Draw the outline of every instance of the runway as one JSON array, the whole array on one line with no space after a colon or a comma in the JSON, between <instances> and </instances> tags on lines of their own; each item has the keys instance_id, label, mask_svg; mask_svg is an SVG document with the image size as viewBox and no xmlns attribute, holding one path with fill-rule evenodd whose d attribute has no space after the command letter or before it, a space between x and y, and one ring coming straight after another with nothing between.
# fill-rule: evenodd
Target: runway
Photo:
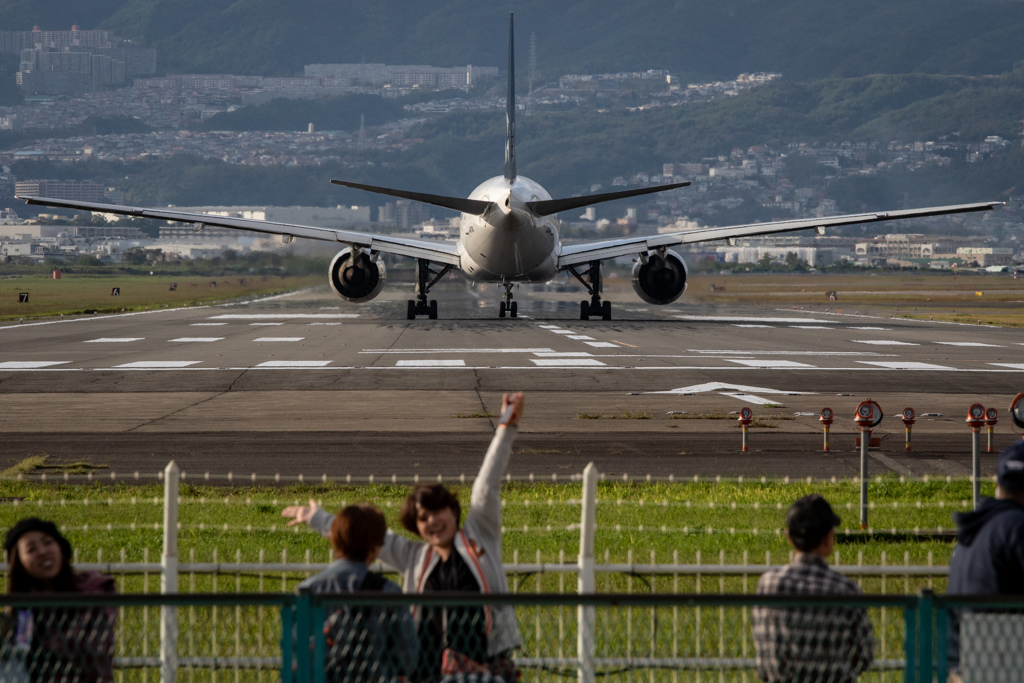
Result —
<instances>
[{"instance_id":1,"label":"runway","mask_svg":"<svg viewBox=\"0 0 1024 683\"><path fill-rule=\"evenodd\" d=\"M996 430L1000 446L1015 438L1004 410L1024 385L1024 343L1013 329L774 308L647 306L627 291L613 296L614 321L577 320L579 293L525 290L519 294L520 318L497 320L497 294L450 285L437 291L442 320L404 320L403 288L393 286L382 299L363 306L347 305L320 289L229 305L0 325L0 398L3 466L40 452L67 458L84 458L122 470L157 469L173 456L192 470L274 473L458 473L474 471L493 425L501 391L529 391L528 415L514 472L545 474L579 470L589 458L601 460L603 471L636 473L855 476L852 412L859 401L871 396L890 414L879 430L887 437L875 473L965 474L971 441L963 418L970 403L996 406L1004 416ZM717 419L747 404L776 424L754 432L752 455L740 455L734 419ZM836 452L824 457L816 414L826 404L836 410ZM915 453L903 453L903 425L893 415L908 405L924 416L915 427Z\"/></svg>"}]
</instances>

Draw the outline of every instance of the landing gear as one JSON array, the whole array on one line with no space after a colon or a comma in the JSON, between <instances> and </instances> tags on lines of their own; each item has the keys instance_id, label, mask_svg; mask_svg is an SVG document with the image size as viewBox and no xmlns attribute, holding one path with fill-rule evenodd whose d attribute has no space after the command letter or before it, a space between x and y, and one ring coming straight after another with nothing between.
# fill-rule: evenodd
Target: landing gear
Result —
<instances>
[{"instance_id":1,"label":"landing gear","mask_svg":"<svg viewBox=\"0 0 1024 683\"><path fill-rule=\"evenodd\" d=\"M417 268L416 299L407 301L407 319L412 320L419 315L427 315L430 320L438 319L438 308L437 301L426 299L430 289L452 269L452 265L446 265L440 270L435 272L431 268L431 262L425 259L417 259Z\"/></svg>"},{"instance_id":2,"label":"landing gear","mask_svg":"<svg viewBox=\"0 0 1024 683\"><path fill-rule=\"evenodd\" d=\"M512 288L517 285L509 281L504 281L501 285L505 287L504 300L499 303L499 318L506 318L506 312L510 318L517 318L517 302L513 301Z\"/></svg>"},{"instance_id":3,"label":"landing gear","mask_svg":"<svg viewBox=\"0 0 1024 683\"><path fill-rule=\"evenodd\" d=\"M601 294L603 287L600 265L600 261L593 261L588 263L588 269L581 274L574 266L570 266L566 269L586 288L591 297L591 301L582 300L580 306L580 320L589 320L591 316L601 316L602 320L611 321L611 307L610 302L601 300Z\"/></svg>"}]
</instances>

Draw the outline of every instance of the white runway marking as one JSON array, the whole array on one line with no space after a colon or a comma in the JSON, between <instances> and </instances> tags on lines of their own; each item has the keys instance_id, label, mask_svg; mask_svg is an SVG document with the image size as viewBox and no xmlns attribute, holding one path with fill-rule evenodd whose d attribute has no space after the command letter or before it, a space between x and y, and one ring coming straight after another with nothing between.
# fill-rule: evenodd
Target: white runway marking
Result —
<instances>
[{"instance_id":1,"label":"white runway marking","mask_svg":"<svg viewBox=\"0 0 1024 683\"><path fill-rule=\"evenodd\" d=\"M576 357L589 357L593 354L589 352L536 352L535 355L542 357L557 357L561 358Z\"/></svg>"},{"instance_id":2,"label":"white runway marking","mask_svg":"<svg viewBox=\"0 0 1024 683\"><path fill-rule=\"evenodd\" d=\"M415 354L470 353L549 353L554 351L550 348L546 347L540 347L536 348L454 348L432 349L365 349L359 352L365 354Z\"/></svg>"},{"instance_id":3,"label":"white runway marking","mask_svg":"<svg viewBox=\"0 0 1024 683\"><path fill-rule=\"evenodd\" d=\"M937 344L961 347L983 347L1002 348L1004 346L979 342L950 342L936 341Z\"/></svg>"},{"instance_id":4,"label":"white runway marking","mask_svg":"<svg viewBox=\"0 0 1024 683\"><path fill-rule=\"evenodd\" d=\"M191 326L221 326L228 325L228 323L222 322L217 322L213 323L195 323L189 325Z\"/></svg>"},{"instance_id":5,"label":"white runway marking","mask_svg":"<svg viewBox=\"0 0 1024 683\"><path fill-rule=\"evenodd\" d=\"M137 361L133 362L114 366L116 368L132 368L155 369L163 369L184 368L203 362L201 361Z\"/></svg>"},{"instance_id":6,"label":"white runway marking","mask_svg":"<svg viewBox=\"0 0 1024 683\"><path fill-rule=\"evenodd\" d=\"M596 342L584 341L583 343L589 346L596 348L620 348L616 344L608 342Z\"/></svg>"},{"instance_id":7,"label":"white runway marking","mask_svg":"<svg viewBox=\"0 0 1024 683\"><path fill-rule=\"evenodd\" d=\"M716 382L700 384L665 391L649 392L644 393L659 394L670 394L689 395L724 390L730 390L743 393L749 392L794 395L813 395L813 392L790 392L778 390Z\"/></svg>"},{"instance_id":8,"label":"white runway marking","mask_svg":"<svg viewBox=\"0 0 1024 683\"><path fill-rule=\"evenodd\" d=\"M250 326L279 326L284 325L284 323L278 322L258 322L256 323L250 323Z\"/></svg>"},{"instance_id":9,"label":"white runway marking","mask_svg":"<svg viewBox=\"0 0 1024 683\"><path fill-rule=\"evenodd\" d=\"M558 330L548 330L556 334L563 335L569 335L574 334L574 332L570 330L556 329Z\"/></svg>"},{"instance_id":10,"label":"white runway marking","mask_svg":"<svg viewBox=\"0 0 1024 683\"><path fill-rule=\"evenodd\" d=\"M916 346L920 344L914 343L890 340L851 340L852 342L872 345L887 346Z\"/></svg>"},{"instance_id":11,"label":"white runway marking","mask_svg":"<svg viewBox=\"0 0 1024 683\"><path fill-rule=\"evenodd\" d=\"M555 325L540 324L537 326L543 329L561 329L559 325Z\"/></svg>"},{"instance_id":12,"label":"white runway marking","mask_svg":"<svg viewBox=\"0 0 1024 683\"><path fill-rule=\"evenodd\" d=\"M258 364L256 367L267 368L320 368L325 367L334 361L269 361Z\"/></svg>"},{"instance_id":13,"label":"white runway marking","mask_svg":"<svg viewBox=\"0 0 1024 683\"><path fill-rule=\"evenodd\" d=\"M568 335L567 338L569 339L581 341L593 341L593 337L585 335Z\"/></svg>"},{"instance_id":14,"label":"white runway marking","mask_svg":"<svg viewBox=\"0 0 1024 683\"><path fill-rule=\"evenodd\" d=\"M780 405L778 401L774 399L768 399L750 394L744 393L730 393L720 392L720 395L735 398L747 403L751 403L757 405L773 405L778 406Z\"/></svg>"},{"instance_id":15,"label":"white runway marking","mask_svg":"<svg viewBox=\"0 0 1024 683\"><path fill-rule=\"evenodd\" d=\"M302 341L305 337L262 337L254 340L256 342L295 342Z\"/></svg>"},{"instance_id":16,"label":"white runway marking","mask_svg":"<svg viewBox=\"0 0 1024 683\"><path fill-rule=\"evenodd\" d=\"M866 330L887 331L892 329L890 328L878 327L874 326L855 326L848 329Z\"/></svg>"},{"instance_id":17,"label":"white runway marking","mask_svg":"<svg viewBox=\"0 0 1024 683\"><path fill-rule=\"evenodd\" d=\"M826 326L814 325L792 325L791 328L798 329L833 329L835 328L830 328Z\"/></svg>"},{"instance_id":18,"label":"white runway marking","mask_svg":"<svg viewBox=\"0 0 1024 683\"><path fill-rule=\"evenodd\" d=\"M773 326L768 325L758 324L734 324L733 327L744 328L770 328Z\"/></svg>"},{"instance_id":19,"label":"white runway marking","mask_svg":"<svg viewBox=\"0 0 1024 683\"><path fill-rule=\"evenodd\" d=\"M210 319L215 320L225 320L229 319L248 320L287 320L326 319L358 318L360 314L288 314L266 313L264 314L226 314L211 316Z\"/></svg>"},{"instance_id":20,"label":"white runway marking","mask_svg":"<svg viewBox=\"0 0 1024 683\"><path fill-rule=\"evenodd\" d=\"M8 361L4 362L0 362L0 370L7 369L36 369L49 367L69 363L71 361Z\"/></svg>"},{"instance_id":21,"label":"white runway marking","mask_svg":"<svg viewBox=\"0 0 1024 683\"><path fill-rule=\"evenodd\" d=\"M756 316L711 316L689 315L677 315L673 316L678 319L694 321L719 322L760 323L773 323L796 324L814 323L819 324L836 324L836 321L821 320L812 318Z\"/></svg>"},{"instance_id":22,"label":"white runway marking","mask_svg":"<svg viewBox=\"0 0 1024 683\"><path fill-rule=\"evenodd\" d=\"M538 359L529 359L538 366L547 367L590 367L605 366L605 363L595 359L589 358L540 358Z\"/></svg>"},{"instance_id":23,"label":"white runway marking","mask_svg":"<svg viewBox=\"0 0 1024 683\"><path fill-rule=\"evenodd\" d=\"M750 367L767 368L813 368L817 366L792 361L780 360L761 360L755 359L751 360L731 359L723 359L725 360Z\"/></svg>"},{"instance_id":24,"label":"white runway marking","mask_svg":"<svg viewBox=\"0 0 1024 683\"><path fill-rule=\"evenodd\" d=\"M125 343L139 341L145 338L99 338L85 341L84 343Z\"/></svg>"},{"instance_id":25,"label":"white runway marking","mask_svg":"<svg viewBox=\"0 0 1024 683\"><path fill-rule=\"evenodd\" d=\"M1018 370L1024 370L1024 363L987 363L990 365Z\"/></svg>"},{"instance_id":26,"label":"white runway marking","mask_svg":"<svg viewBox=\"0 0 1024 683\"><path fill-rule=\"evenodd\" d=\"M465 367L465 361L460 359L428 359L426 360L398 360L395 367Z\"/></svg>"},{"instance_id":27,"label":"white runway marking","mask_svg":"<svg viewBox=\"0 0 1024 683\"><path fill-rule=\"evenodd\" d=\"M223 337L184 337L168 340L171 342L211 342L220 341L224 339Z\"/></svg>"},{"instance_id":28,"label":"white runway marking","mask_svg":"<svg viewBox=\"0 0 1024 683\"><path fill-rule=\"evenodd\" d=\"M315 326L339 326L343 324L339 322L313 322L308 325Z\"/></svg>"},{"instance_id":29,"label":"white runway marking","mask_svg":"<svg viewBox=\"0 0 1024 683\"><path fill-rule=\"evenodd\" d=\"M927 363L908 361L855 361L863 364L892 369L905 370L953 370L950 367Z\"/></svg>"},{"instance_id":30,"label":"white runway marking","mask_svg":"<svg viewBox=\"0 0 1024 683\"><path fill-rule=\"evenodd\" d=\"M769 351L745 350L712 350L688 349L687 350L694 353L713 355L738 356L771 355L802 356L853 356L862 357L866 355L874 357L884 357L889 354L878 354L874 352L832 351L783 351L779 350Z\"/></svg>"}]
</instances>

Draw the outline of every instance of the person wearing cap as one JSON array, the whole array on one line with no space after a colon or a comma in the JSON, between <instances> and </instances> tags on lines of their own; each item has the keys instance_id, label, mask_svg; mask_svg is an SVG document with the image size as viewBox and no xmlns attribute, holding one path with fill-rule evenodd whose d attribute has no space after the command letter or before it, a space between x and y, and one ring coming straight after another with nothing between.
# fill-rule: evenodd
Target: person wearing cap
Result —
<instances>
[{"instance_id":1,"label":"person wearing cap","mask_svg":"<svg viewBox=\"0 0 1024 683\"><path fill-rule=\"evenodd\" d=\"M0 617L0 680L27 680L36 683L59 681L70 683L105 683L113 680L113 656L116 607L82 608L46 607L15 610ZM95 572L75 572L71 564L72 548L54 523L33 517L20 520L7 532L4 545L8 560L7 594L53 594L68 593L91 594L112 594L116 592L113 578Z\"/></svg>"},{"instance_id":2,"label":"person wearing cap","mask_svg":"<svg viewBox=\"0 0 1024 683\"><path fill-rule=\"evenodd\" d=\"M752 623L758 677L769 683L819 681L833 683L847 683L855 680L872 663L874 648L873 628L864 608L832 607L777 607L759 606L752 609ZM787 513L787 537L796 552L788 565L765 572L758 582L757 593L763 595L825 595L852 596L861 595L862 591L854 581L829 568L826 559L832 552L835 541L835 528L840 522L827 501L817 493L798 499Z\"/></svg>"},{"instance_id":3,"label":"person wearing cap","mask_svg":"<svg viewBox=\"0 0 1024 683\"><path fill-rule=\"evenodd\" d=\"M984 497L976 510L952 515L958 527L957 542L951 561L947 592L952 595L1024 595L1024 441L1018 441L1000 454L997 466L997 484L994 498ZM947 651L947 662L952 680L958 679L960 674L960 625L962 616L959 610L952 610L950 615L949 644Z\"/></svg>"}]
</instances>

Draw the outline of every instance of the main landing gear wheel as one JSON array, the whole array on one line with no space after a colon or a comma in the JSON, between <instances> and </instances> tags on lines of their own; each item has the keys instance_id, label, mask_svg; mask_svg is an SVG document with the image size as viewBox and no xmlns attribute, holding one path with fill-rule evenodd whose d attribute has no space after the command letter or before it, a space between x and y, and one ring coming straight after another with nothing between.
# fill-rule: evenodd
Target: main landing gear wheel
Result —
<instances>
[{"instance_id":1,"label":"main landing gear wheel","mask_svg":"<svg viewBox=\"0 0 1024 683\"><path fill-rule=\"evenodd\" d=\"M589 320L591 316L601 316L602 320L611 321L611 307L610 302L600 300L603 287L600 265L600 261L593 261L588 263L588 269L581 273L573 265L565 269L580 282L591 296L591 301L582 300L580 304L580 320Z\"/></svg>"},{"instance_id":2,"label":"main landing gear wheel","mask_svg":"<svg viewBox=\"0 0 1024 683\"><path fill-rule=\"evenodd\" d=\"M416 302L413 300L407 300L407 320L414 320L416 317Z\"/></svg>"},{"instance_id":3,"label":"main landing gear wheel","mask_svg":"<svg viewBox=\"0 0 1024 683\"><path fill-rule=\"evenodd\" d=\"M603 301L601 309L602 320L607 321L611 321L611 306L609 301Z\"/></svg>"},{"instance_id":4,"label":"main landing gear wheel","mask_svg":"<svg viewBox=\"0 0 1024 683\"><path fill-rule=\"evenodd\" d=\"M435 321L438 317L438 305L436 300L430 300L429 304L428 313L428 318Z\"/></svg>"},{"instance_id":5,"label":"main landing gear wheel","mask_svg":"<svg viewBox=\"0 0 1024 683\"><path fill-rule=\"evenodd\" d=\"M506 302L502 300L499 304L499 318L506 318Z\"/></svg>"},{"instance_id":6,"label":"main landing gear wheel","mask_svg":"<svg viewBox=\"0 0 1024 683\"><path fill-rule=\"evenodd\" d=\"M589 320L590 312L590 302L584 300L580 302L580 320Z\"/></svg>"},{"instance_id":7,"label":"main landing gear wheel","mask_svg":"<svg viewBox=\"0 0 1024 683\"><path fill-rule=\"evenodd\" d=\"M517 302L513 301L509 306L509 313L511 318L517 318Z\"/></svg>"},{"instance_id":8,"label":"main landing gear wheel","mask_svg":"<svg viewBox=\"0 0 1024 683\"><path fill-rule=\"evenodd\" d=\"M452 265L447 265L437 272L431 270L429 261L424 259L417 259L417 268L416 299L407 301L407 319L412 320L421 315L425 315L430 319L435 321L438 317L438 305L436 300L428 300L427 296L431 288L447 274L452 269Z\"/></svg>"},{"instance_id":9,"label":"main landing gear wheel","mask_svg":"<svg viewBox=\"0 0 1024 683\"><path fill-rule=\"evenodd\" d=\"M589 320L591 316L600 316L603 321L611 321L611 306L609 301L600 302L588 301L584 300L580 302L580 320Z\"/></svg>"}]
</instances>

